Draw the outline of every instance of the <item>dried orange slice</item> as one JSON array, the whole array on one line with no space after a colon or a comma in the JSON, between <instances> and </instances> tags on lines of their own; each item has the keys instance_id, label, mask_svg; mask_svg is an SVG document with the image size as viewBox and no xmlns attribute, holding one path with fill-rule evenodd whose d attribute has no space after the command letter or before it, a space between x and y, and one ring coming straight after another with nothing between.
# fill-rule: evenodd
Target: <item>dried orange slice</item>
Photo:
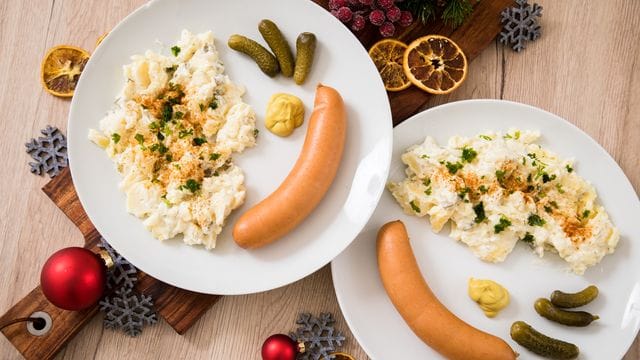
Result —
<instances>
[{"instance_id":1,"label":"dried orange slice","mask_svg":"<svg viewBox=\"0 0 640 360\"><path fill-rule=\"evenodd\" d=\"M466 57L458 45L448 38L440 35L429 35L414 40L407 48L404 53L403 68L408 79L415 85L425 91L434 94L446 94L451 92L457 88L466 78L468 66Z\"/></svg>"},{"instance_id":2,"label":"dried orange slice","mask_svg":"<svg viewBox=\"0 0 640 360\"><path fill-rule=\"evenodd\" d=\"M411 85L411 83L404 73L403 66L403 56L407 45L397 40L389 39L384 39L374 44L369 50L369 54L380 74L385 86L385 89L389 91L399 91L405 89Z\"/></svg>"},{"instance_id":3,"label":"dried orange slice","mask_svg":"<svg viewBox=\"0 0 640 360\"><path fill-rule=\"evenodd\" d=\"M56 96L65 97L71 97L73 94L80 76L90 56L88 52L82 49L66 45L61 45L50 49L43 60L41 67L41 82L46 91Z\"/></svg>"}]
</instances>

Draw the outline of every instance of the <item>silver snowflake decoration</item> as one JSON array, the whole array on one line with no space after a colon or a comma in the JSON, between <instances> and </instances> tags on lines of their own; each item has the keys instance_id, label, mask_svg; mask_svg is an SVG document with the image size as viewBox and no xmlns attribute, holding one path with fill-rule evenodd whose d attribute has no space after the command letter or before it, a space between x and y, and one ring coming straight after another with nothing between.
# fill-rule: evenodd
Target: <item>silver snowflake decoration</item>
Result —
<instances>
[{"instance_id":1,"label":"silver snowflake decoration","mask_svg":"<svg viewBox=\"0 0 640 360\"><path fill-rule=\"evenodd\" d=\"M297 329L295 333L289 334L294 340L304 342L306 351L298 357L298 359L307 360L320 360L335 359L335 355L331 355L336 349L336 347L341 346L343 341L345 341L345 336L340 332L336 332L333 326L334 319L331 313L323 313L317 318L308 313L301 313L296 323L302 326Z\"/></svg>"},{"instance_id":2,"label":"silver snowflake decoration","mask_svg":"<svg viewBox=\"0 0 640 360\"><path fill-rule=\"evenodd\" d=\"M140 334L144 325L150 325L157 322L157 315L155 311L151 297L137 294L130 288L122 287L114 292L114 294L100 301L100 310L105 313L104 323L104 327L110 329L121 329L127 334L134 337Z\"/></svg>"},{"instance_id":3,"label":"silver snowflake decoration","mask_svg":"<svg viewBox=\"0 0 640 360\"><path fill-rule=\"evenodd\" d=\"M68 164L67 155L67 145L65 136L55 127L48 126L40 132L45 136L32 139L25 144L27 151L35 161L29 163L31 172L37 175L49 174L50 177L54 177L60 173Z\"/></svg>"},{"instance_id":4,"label":"silver snowflake decoration","mask_svg":"<svg viewBox=\"0 0 640 360\"><path fill-rule=\"evenodd\" d=\"M515 51L519 52L524 49L526 41L535 41L541 36L541 27L538 23L538 18L542 16L543 7L536 3L529 5L527 0L515 0L517 6L504 9L501 14L501 20L503 28L500 34L500 42L504 44L510 44Z\"/></svg>"},{"instance_id":5,"label":"silver snowflake decoration","mask_svg":"<svg viewBox=\"0 0 640 360\"><path fill-rule=\"evenodd\" d=\"M129 288L133 288L137 280L137 269L123 257L119 254L101 237L101 242L98 246L109 254L114 264L113 268L109 272L107 285L110 290L116 287L121 286Z\"/></svg>"}]
</instances>

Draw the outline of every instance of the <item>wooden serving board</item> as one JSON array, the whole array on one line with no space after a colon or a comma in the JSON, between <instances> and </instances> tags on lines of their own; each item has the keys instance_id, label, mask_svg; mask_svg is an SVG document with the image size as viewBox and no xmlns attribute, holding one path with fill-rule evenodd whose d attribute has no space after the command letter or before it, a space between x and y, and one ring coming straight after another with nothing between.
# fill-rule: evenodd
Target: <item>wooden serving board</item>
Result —
<instances>
[{"instance_id":1,"label":"wooden serving board","mask_svg":"<svg viewBox=\"0 0 640 360\"><path fill-rule=\"evenodd\" d=\"M1 331L26 359L43 360L52 359L57 353L98 311L97 306L78 312L67 311L56 308L46 300L38 285L26 296L0 317L0 323L10 320L29 316L36 311L45 311L51 316L53 324L52 329L44 336L35 336L28 333L25 322L6 327ZM438 34L450 37L463 49L469 61L473 60L496 36L500 30L500 12L506 7L512 5L512 0L481 0L476 4L472 14L463 25L456 29L449 28L437 20L425 26L417 22L397 34L397 38L405 42L409 42L417 37L429 34ZM214 295L206 295L179 289L164 283L140 271L136 288L140 293L152 296L157 313L179 334L183 334L221 297ZM85 247L96 252L100 235L88 218L80 203L74 188L69 170L65 170L42 189L51 199L81 231L85 239ZM400 92L388 93L395 126L424 107L430 95L415 87L411 87ZM366 49L381 38L377 30L369 24L366 29L357 35ZM329 0L312 0L326 8Z\"/></svg>"}]
</instances>

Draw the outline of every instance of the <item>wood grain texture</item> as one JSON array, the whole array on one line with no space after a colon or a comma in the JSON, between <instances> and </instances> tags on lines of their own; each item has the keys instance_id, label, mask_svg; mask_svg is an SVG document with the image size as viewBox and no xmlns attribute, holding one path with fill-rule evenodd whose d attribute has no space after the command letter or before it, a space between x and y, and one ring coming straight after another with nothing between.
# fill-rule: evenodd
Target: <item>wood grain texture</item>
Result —
<instances>
[{"instance_id":1,"label":"wood grain texture","mask_svg":"<svg viewBox=\"0 0 640 360\"><path fill-rule=\"evenodd\" d=\"M184 334L213 304L219 300L219 296L196 293L171 286L152 277L139 270L136 288L140 293L151 296L154 300L154 305L159 315L179 334ZM73 185L70 171L66 168L64 171L44 186L43 190L68 218L78 227L85 238L85 246L95 250L100 240L100 235L91 222L81 205Z\"/></svg>"},{"instance_id":2,"label":"wood grain texture","mask_svg":"<svg viewBox=\"0 0 640 360\"><path fill-rule=\"evenodd\" d=\"M537 0L544 7L543 36L522 53L517 54L494 43L471 63L469 76L464 84L452 95L430 98L425 107L456 100L472 98L502 98L527 103L558 114L581 128L602 145L622 167L636 190L640 189L640 70L640 2L633 0L590 1L568 0L561 1ZM50 96L41 90L39 83L39 67L41 58L49 47L63 43L75 44L92 51L96 39L144 1L135 0L100 1L96 0L2 0L0 4L0 83L3 87L0 97L0 149L5 160L0 181L0 248L0 289L11 289L0 292L0 314L29 293L38 281L40 267L49 255L59 248L82 244L83 236L39 189L47 180L29 174L23 144L48 123L65 129L69 102ZM331 311L336 315L338 328L344 331L349 339L344 349L359 360L368 359L347 328L336 301L329 268L325 268L289 286L260 294L224 298L209 311L183 336L179 336L168 326L161 324L146 329L140 337L132 339L121 333L102 329L101 316L96 316L67 346L59 355L59 359L166 358L213 359L259 359L258 348L269 334L294 330L298 311ZM0 359L19 359L20 355L4 337L0 337ZM640 345L636 340L624 360L640 360Z\"/></svg>"}]
</instances>

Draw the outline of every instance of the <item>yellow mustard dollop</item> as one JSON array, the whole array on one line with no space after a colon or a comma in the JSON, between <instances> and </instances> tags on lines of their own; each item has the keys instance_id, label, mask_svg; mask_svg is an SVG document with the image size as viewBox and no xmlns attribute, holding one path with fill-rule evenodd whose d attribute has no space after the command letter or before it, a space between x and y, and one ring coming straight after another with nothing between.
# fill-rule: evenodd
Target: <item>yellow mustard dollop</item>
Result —
<instances>
[{"instance_id":1,"label":"yellow mustard dollop","mask_svg":"<svg viewBox=\"0 0 640 360\"><path fill-rule=\"evenodd\" d=\"M277 93L272 96L268 102L265 120L265 125L268 130L277 135L285 137L290 135L294 129L302 125L304 118L304 106L301 100L296 96L284 93Z\"/></svg>"},{"instance_id":2,"label":"yellow mustard dollop","mask_svg":"<svg viewBox=\"0 0 640 360\"><path fill-rule=\"evenodd\" d=\"M509 304L510 300L508 291L501 285L491 280L485 280L470 278L468 286L468 293L471 299L478 303L478 304L487 317L491 318L496 316L500 310L504 309Z\"/></svg>"}]
</instances>

